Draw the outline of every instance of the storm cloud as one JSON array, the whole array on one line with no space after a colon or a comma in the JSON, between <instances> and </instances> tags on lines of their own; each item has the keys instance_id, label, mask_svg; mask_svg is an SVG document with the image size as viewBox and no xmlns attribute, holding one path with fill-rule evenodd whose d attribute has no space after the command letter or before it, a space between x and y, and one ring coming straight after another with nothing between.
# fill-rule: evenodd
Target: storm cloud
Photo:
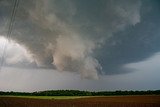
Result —
<instances>
[{"instance_id":1,"label":"storm cloud","mask_svg":"<svg viewBox=\"0 0 160 107\"><path fill-rule=\"evenodd\" d=\"M99 74L114 74L125 73L133 71L122 67L123 65L129 63L142 60L154 53L160 51L158 47L153 49L153 47L159 43L156 39L160 37L155 34L152 34L152 30L158 32L157 26L160 21L158 19L159 15L154 14L154 10L158 11L159 10L158 6L152 7L146 9L147 5L149 5L150 1L145 2L138 0L96 0L89 1L83 0L20 0L15 20L14 25L13 31L10 39L23 46L27 51L29 56L31 56L34 61L29 61L33 64L35 62L38 67L51 68L56 69L59 71L65 71L76 72L80 73L82 77L88 78L92 78L97 79ZM0 35L5 37L7 30L7 21L10 17L11 12L11 8L13 4L10 0L0 0ZM151 21L148 15L152 15L155 20L149 23L146 22ZM143 26L147 26L147 33ZM146 40L149 36L152 41ZM156 0L153 4L151 5L156 5ZM151 43L156 42L153 44Z\"/></svg>"}]
</instances>

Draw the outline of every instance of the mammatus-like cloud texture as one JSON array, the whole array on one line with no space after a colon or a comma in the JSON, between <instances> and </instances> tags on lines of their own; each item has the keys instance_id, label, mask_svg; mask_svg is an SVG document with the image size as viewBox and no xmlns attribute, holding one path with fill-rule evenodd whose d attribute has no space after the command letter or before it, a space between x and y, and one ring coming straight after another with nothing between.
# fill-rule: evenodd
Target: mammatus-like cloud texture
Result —
<instances>
[{"instance_id":1,"label":"mammatus-like cloud texture","mask_svg":"<svg viewBox=\"0 0 160 107\"><path fill-rule=\"evenodd\" d=\"M38 67L51 67L60 71L64 71L79 72L83 77L87 78L91 78L98 79L98 74L103 68L97 59L94 57L96 49L103 48L103 44L104 44L116 33L125 29L129 26L134 26L140 22L140 12L141 2L136 0L95 0L91 1L79 0L20 0L20 1L15 20L13 31L11 37L11 39L24 46L35 61ZM1 26L0 34L5 36L7 31L6 26L5 19L9 18L10 10L5 8L11 7L12 3L10 0L2 0L0 3L2 9L1 12L1 21L0 28Z\"/></svg>"}]
</instances>

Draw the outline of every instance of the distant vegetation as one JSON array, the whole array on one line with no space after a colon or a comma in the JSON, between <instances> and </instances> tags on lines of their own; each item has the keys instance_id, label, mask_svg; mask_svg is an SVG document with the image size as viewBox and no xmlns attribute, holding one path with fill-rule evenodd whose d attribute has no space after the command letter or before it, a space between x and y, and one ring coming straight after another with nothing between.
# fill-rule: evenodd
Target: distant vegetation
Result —
<instances>
[{"instance_id":1,"label":"distant vegetation","mask_svg":"<svg viewBox=\"0 0 160 107\"><path fill-rule=\"evenodd\" d=\"M160 90L156 90L152 91L153 90L143 91L107 91L93 92L87 91L71 90L50 90L48 91L41 91L29 93L30 92L6 92L0 91L0 95L9 95L24 96L104 96L119 95L160 95Z\"/></svg>"}]
</instances>

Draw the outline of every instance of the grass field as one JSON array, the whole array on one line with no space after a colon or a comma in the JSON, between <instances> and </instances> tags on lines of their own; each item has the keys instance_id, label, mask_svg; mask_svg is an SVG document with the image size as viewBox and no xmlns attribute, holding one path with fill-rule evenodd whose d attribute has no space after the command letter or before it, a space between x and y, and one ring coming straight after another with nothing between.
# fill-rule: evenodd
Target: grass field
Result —
<instances>
[{"instance_id":1,"label":"grass field","mask_svg":"<svg viewBox=\"0 0 160 107\"><path fill-rule=\"evenodd\" d=\"M71 99L82 98L93 97L91 96L11 96L5 95L7 96L0 96L1 97L13 97L24 98L28 98L41 99Z\"/></svg>"},{"instance_id":2,"label":"grass field","mask_svg":"<svg viewBox=\"0 0 160 107\"><path fill-rule=\"evenodd\" d=\"M146 96L116 96L98 97L100 96L92 97L87 97L89 96L84 97L78 96L74 97L66 96L57 96L53 97L39 96L41 97L33 96L20 96L16 97L12 96L6 97L8 96L2 97L0 97L0 107L160 107L160 96L156 95L148 95L150 96L144 95Z\"/></svg>"}]
</instances>

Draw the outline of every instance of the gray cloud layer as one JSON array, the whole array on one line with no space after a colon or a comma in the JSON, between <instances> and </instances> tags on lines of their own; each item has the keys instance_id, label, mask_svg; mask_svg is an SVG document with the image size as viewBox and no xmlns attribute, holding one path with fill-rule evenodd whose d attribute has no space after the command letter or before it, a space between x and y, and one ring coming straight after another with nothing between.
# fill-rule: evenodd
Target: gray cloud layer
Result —
<instances>
[{"instance_id":1,"label":"gray cloud layer","mask_svg":"<svg viewBox=\"0 0 160 107\"><path fill-rule=\"evenodd\" d=\"M56 69L60 71L66 71L79 72L83 77L90 78L98 78L98 74L102 70L104 73L113 74L115 70L117 74L122 71L120 68L123 64L131 62L140 59L141 52L133 53L135 51L139 51L141 44L138 44L137 48L130 48L134 45L141 42L140 38L143 38L146 33L144 31L141 27L146 25L144 21L141 26L141 17L140 12L143 5L141 1L137 0L127 0L129 1L121 0L94 0L90 1L82 0L36 0L20 0L19 7L17 13L14 29L11 39L24 46L28 51L34 59L36 63L39 67L51 67ZM11 11L11 1L7 0L2 0L0 3L0 14L1 28L0 33L5 36L7 31L6 26L6 19L8 19ZM141 31L137 31L136 27L140 28ZM126 28L129 32L125 34ZM141 32L145 34L141 35L140 36ZM142 52L142 55L146 52ZM137 55L140 58L136 58ZM118 68L121 71L117 71Z\"/></svg>"}]
</instances>

